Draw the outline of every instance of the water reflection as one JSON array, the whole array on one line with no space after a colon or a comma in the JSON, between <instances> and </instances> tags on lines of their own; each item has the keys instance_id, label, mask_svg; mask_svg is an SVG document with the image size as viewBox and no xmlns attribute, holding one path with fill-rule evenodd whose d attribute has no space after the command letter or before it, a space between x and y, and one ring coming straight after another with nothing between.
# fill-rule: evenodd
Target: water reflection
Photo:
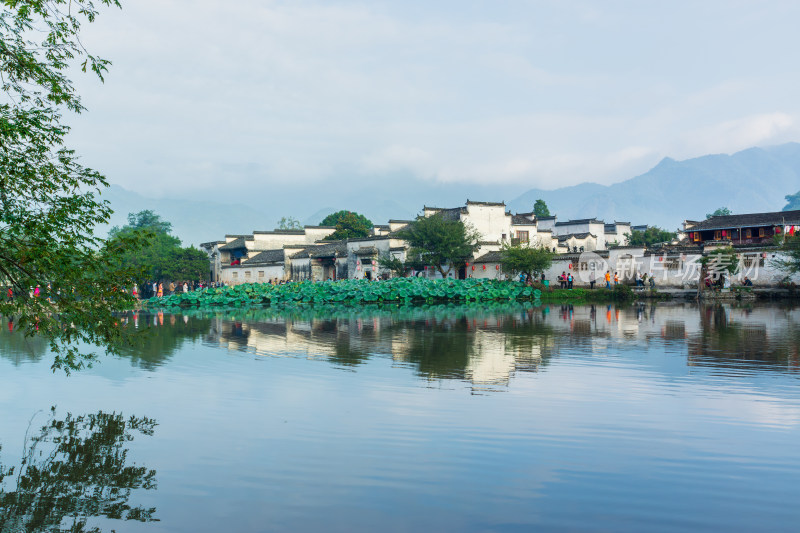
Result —
<instances>
[{"instance_id":1,"label":"water reflection","mask_svg":"<svg viewBox=\"0 0 800 533\"><path fill-rule=\"evenodd\" d=\"M800 315L794 306L779 305L666 303L628 305L544 305L497 303L486 306L367 306L356 308L318 306L287 309L273 308L221 312L189 311L180 315L165 313L132 313L121 317L121 326L142 332L135 345L122 351L133 365L151 370L168 361L184 344L195 342L268 356L287 356L325 359L340 368L352 370L374 357L391 358L397 365L412 367L420 377L430 380L453 379L466 380L477 386L506 385L516 371L534 372L547 367L549 358L572 348L602 356L617 350L657 344L686 356L688 365L738 369L768 367L793 372L798 370L800 339ZM15 362L41 359L48 349L44 340L27 336L0 328L0 355Z\"/></svg>"},{"instance_id":2,"label":"water reflection","mask_svg":"<svg viewBox=\"0 0 800 533\"><path fill-rule=\"evenodd\" d=\"M148 436L153 434L156 421L145 417L124 418L121 414L100 412L93 414L74 416L68 413L64 418L57 418L56 409L52 407L49 418L36 435L26 435L24 439L24 454L18 466L5 466L0 462L0 532L36 532L41 531L100 532L98 527L87 525L89 520L96 517L144 522L155 521L155 509L132 505L129 501L134 490L151 490L156 488L156 471L128 462L128 445L137 433Z\"/></svg>"},{"instance_id":3,"label":"water reflection","mask_svg":"<svg viewBox=\"0 0 800 533\"><path fill-rule=\"evenodd\" d=\"M148 370L152 370L168 361L183 345L205 337L209 331L211 321L208 317L196 316L191 318L162 312L151 313L131 312L120 316L120 327L127 328L136 334L128 337L130 344L122 348L121 355L129 359L132 365ZM0 316L0 357L7 359L16 365L26 362L41 361L48 353L50 347L44 338L36 336L25 336L24 332L16 329L13 319Z\"/></svg>"},{"instance_id":4,"label":"water reflection","mask_svg":"<svg viewBox=\"0 0 800 533\"><path fill-rule=\"evenodd\" d=\"M516 371L530 372L546 368L550 357L575 349L601 356L651 345L660 345L671 351L685 354L689 365L707 365L723 368L749 361L748 369L777 368L793 372L798 370L800 338L800 313L792 306L766 305L699 305L690 303L644 305L556 306L509 305L486 308L447 306L423 308L341 310L337 309L310 309L287 314L272 309L213 316L206 343L267 356L298 356L325 359L343 368L354 368L373 357L390 357L397 363L412 366L421 377L428 379L462 379L478 385L506 385Z\"/></svg>"}]
</instances>

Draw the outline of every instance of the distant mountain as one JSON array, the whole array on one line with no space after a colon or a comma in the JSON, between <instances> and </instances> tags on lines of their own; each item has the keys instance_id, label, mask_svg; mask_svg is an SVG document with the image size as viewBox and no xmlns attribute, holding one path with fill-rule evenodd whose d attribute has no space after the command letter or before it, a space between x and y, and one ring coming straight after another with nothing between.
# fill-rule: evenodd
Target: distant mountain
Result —
<instances>
[{"instance_id":1,"label":"distant mountain","mask_svg":"<svg viewBox=\"0 0 800 533\"><path fill-rule=\"evenodd\" d=\"M127 223L128 214L148 209L152 210L163 219L172 223L173 228L172 233L181 239L184 246L192 245L196 246L203 242L222 239L225 234L243 234L250 233L255 229L270 229L275 226L272 221L273 215L245 205L220 203L212 200L201 201L182 199L155 199L146 197L113 184L103 192L101 199L109 201L114 212L109 225L98 228L101 234L106 232L113 226L122 226Z\"/></svg>"},{"instance_id":2,"label":"distant mountain","mask_svg":"<svg viewBox=\"0 0 800 533\"><path fill-rule=\"evenodd\" d=\"M666 158L648 172L617 184L606 186L589 183L547 191L536 189L530 190L507 204L512 211L530 211L536 199L541 198L547 202L551 212L557 214L560 220L595 216L606 221L627 221L637 224L657 225L669 229L675 229L686 219L704 219L706 214L723 205L735 213L779 211L785 203L786 193L800 189L800 143L790 143L767 148L752 148L730 155L712 155L681 161Z\"/></svg>"},{"instance_id":3,"label":"distant mountain","mask_svg":"<svg viewBox=\"0 0 800 533\"><path fill-rule=\"evenodd\" d=\"M614 220L661 226L667 229L677 229L684 219L701 219L719 207L726 206L735 213L778 211L786 204L786 195L800 190L800 143L790 143L766 148L753 148L730 155L710 155L682 161L666 158L645 174L609 186L588 183L552 190L532 189L520 195L521 186L493 183L489 177L481 183L445 183L429 182L407 175L386 176L359 184L342 184L332 181L316 184L252 183L245 192L229 186L210 196L163 199L152 199L114 185L103 193L103 198L109 200L115 212L110 225L125 225L128 213L151 209L173 224L173 232L187 245L221 239L227 234L243 234L275 228L281 216L291 216L308 225L318 225L327 214L343 209L358 211L377 224L385 224L388 219L410 219L420 212L423 206L452 207L463 205L467 199L482 201L505 201L512 212L530 212L536 199L542 198L560 219L596 217L610 222Z\"/></svg>"}]
</instances>

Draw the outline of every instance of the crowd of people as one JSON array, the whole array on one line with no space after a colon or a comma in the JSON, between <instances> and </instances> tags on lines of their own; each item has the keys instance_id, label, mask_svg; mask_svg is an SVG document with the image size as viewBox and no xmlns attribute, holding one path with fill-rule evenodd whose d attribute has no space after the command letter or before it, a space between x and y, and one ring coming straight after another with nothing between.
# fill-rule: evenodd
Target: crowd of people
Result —
<instances>
[{"instance_id":1,"label":"crowd of people","mask_svg":"<svg viewBox=\"0 0 800 533\"><path fill-rule=\"evenodd\" d=\"M154 297L162 298L166 296L200 290L211 287L215 288L225 286L224 282L185 281L176 282L172 281L167 282L161 281L145 282L141 287L134 285L132 289L133 296L139 299L148 299Z\"/></svg>"}]
</instances>

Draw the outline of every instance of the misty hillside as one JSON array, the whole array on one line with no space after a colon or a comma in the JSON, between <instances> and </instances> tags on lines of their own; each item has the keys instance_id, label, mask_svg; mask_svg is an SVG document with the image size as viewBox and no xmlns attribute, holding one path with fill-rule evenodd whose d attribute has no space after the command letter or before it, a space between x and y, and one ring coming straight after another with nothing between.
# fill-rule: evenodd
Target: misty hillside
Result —
<instances>
[{"instance_id":1,"label":"misty hillside","mask_svg":"<svg viewBox=\"0 0 800 533\"><path fill-rule=\"evenodd\" d=\"M752 148L730 155L710 155L683 161L666 158L647 173L613 185L584 184L550 191L532 189L509 203L511 211L530 211L536 198L543 198L560 220L596 216L607 221L619 220L640 224L658 225L670 229L678 228L684 219L704 219L706 214L721 206L729 207L734 213L780 211L786 204L785 196L800 189L800 143L790 143L768 148Z\"/></svg>"},{"instance_id":2,"label":"misty hillside","mask_svg":"<svg viewBox=\"0 0 800 533\"><path fill-rule=\"evenodd\" d=\"M150 208L173 224L173 231L186 245L221 239L226 235L273 229L282 216L292 216L304 224L317 225L326 215L341 209L353 210L364 214L375 223L384 224L389 219L409 219L419 213L423 206L453 207L463 205L467 199L483 201L505 201L512 212L529 212L537 198L543 198L559 219L596 217L609 221L627 221L637 224L657 225L669 229L679 228L684 219L701 219L718 207L725 206L738 213L781 210L786 204L785 196L800 191L800 143L791 143L767 148L753 148L730 155L710 155L683 161L666 158L647 173L610 186L588 183L552 190L532 189L520 195L520 186L492 184L490 179L482 184L456 184L428 183L407 176L378 180L364 187L319 186L305 192L289 184L259 192L255 185L252 193L244 195L235 191L210 198L152 199L114 185L103 194L115 211L111 225L124 225L128 213Z\"/></svg>"}]
</instances>

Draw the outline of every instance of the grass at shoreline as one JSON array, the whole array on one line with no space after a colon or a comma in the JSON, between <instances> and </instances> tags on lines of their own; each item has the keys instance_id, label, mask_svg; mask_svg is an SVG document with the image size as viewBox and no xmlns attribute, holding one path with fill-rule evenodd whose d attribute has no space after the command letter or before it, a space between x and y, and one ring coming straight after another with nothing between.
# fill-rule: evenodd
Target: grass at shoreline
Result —
<instances>
[{"instance_id":1,"label":"grass at shoreline","mask_svg":"<svg viewBox=\"0 0 800 533\"><path fill-rule=\"evenodd\" d=\"M185 308L233 308L250 306L279 305L284 306L316 304L359 305L374 303L418 304L423 303L477 303L517 301L566 302L601 302L628 301L634 299L634 294L629 287L620 285L612 289L599 288L592 290L581 288L569 289L552 289L539 286L529 286L513 281L481 280L432 280L416 278L395 278L387 281L373 282L365 280L345 280L334 282L294 282L281 285L259 284L245 284L215 289L211 288L187 293L180 293L162 298L152 298L143 302L143 308L164 307Z\"/></svg>"}]
</instances>

